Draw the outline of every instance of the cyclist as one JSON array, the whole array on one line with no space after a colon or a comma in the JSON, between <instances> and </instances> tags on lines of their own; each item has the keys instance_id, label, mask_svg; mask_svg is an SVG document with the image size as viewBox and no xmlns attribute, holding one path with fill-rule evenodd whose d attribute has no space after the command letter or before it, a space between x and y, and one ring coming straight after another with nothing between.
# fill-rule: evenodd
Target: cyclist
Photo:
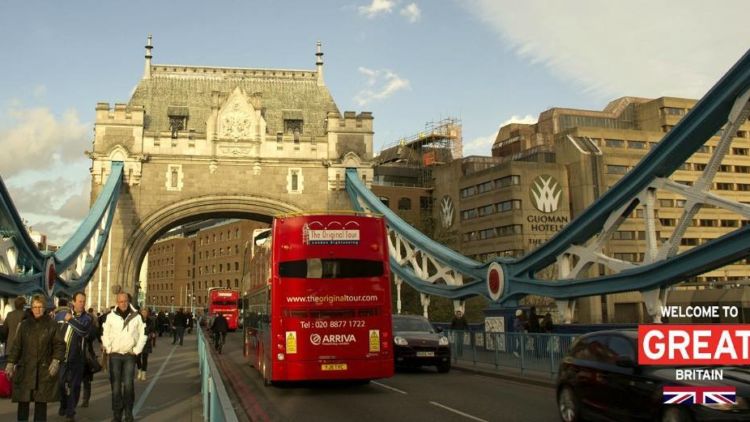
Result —
<instances>
[{"instance_id":1,"label":"cyclist","mask_svg":"<svg viewBox=\"0 0 750 422\"><path fill-rule=\"evenodd\" d=\"M228 330L228 323L225 317L221 314L217 313L211 325L210 329L213 335L215 349L220 353L223 345L225 341L226 334Z\"/></svg>"}]
</instances>

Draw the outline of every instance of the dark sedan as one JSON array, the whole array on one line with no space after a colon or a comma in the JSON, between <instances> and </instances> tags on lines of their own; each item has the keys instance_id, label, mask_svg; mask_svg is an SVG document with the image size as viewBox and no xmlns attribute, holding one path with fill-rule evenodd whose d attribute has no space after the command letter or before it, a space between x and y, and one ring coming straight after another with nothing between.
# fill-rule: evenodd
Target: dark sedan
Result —
<instances>
[{"instance_id":1,"label":"dark sedan","mask_svg":"<svg viewBox=\"0 0 750 422\"><path fill-rule=\"evenodd\" d=\"M393 315L394 348L395 366L400 367L436 366L438 371L442 373L449 372L451 365L450 341L443 333L437 332L427 319L421 316Z\"/></svg>"},{"instance_id":2,"label":"dark sedan","mask_svg":"<svg viewBox=\"0 0 750 422\"><path fill-rule=\"evenodd\" d=\"M627 421L636 420L681 421L733 421L750 420L750 370L746 367L723 367L723 381L676 381L676 368L661 366L641 366L637 364L637 331L604 331L591 333L578 338L561 362L557 384L558 409L562 420L568 422L587 420ZM736 404L708 405L664 405L663 386L689 386L727 386L736 388Z\"/></svg>"}]
</instances>

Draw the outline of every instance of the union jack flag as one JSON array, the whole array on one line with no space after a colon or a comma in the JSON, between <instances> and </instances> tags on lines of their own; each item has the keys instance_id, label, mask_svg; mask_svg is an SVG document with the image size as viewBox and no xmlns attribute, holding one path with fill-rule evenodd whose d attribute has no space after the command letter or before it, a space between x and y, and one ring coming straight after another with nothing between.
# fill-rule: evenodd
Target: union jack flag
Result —
<instances>
[{"instance_id":1,"label":"union jack flag","mask_svg":"<svg viewBox=\"0 0 750 422\"><path fill-rule=\"evenodd\" d=\"M736 404L736 387L718 386L699 387L695 386L663 386L663 404Z\"/></svg>"}]
</instances>

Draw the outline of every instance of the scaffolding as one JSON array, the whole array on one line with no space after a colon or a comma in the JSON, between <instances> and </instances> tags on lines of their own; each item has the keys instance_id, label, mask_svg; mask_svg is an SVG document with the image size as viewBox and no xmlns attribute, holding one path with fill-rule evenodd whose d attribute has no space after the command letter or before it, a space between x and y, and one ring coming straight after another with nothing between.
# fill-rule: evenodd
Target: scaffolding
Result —
<instances>
[{"instance_id":1,"label":"scaffolding","mask_svg":"<svg viewBox=\"0 0 750 422\"><path fill-rule=\"evenodd\" d=\"M436 122L426 122L424 130L384 146L379 155L375 159L378 166L384 165L406 169L410 169L414 172L417 179L417 185L423 187L432 187L431 169L435 166L445 164L462 157L462 126L460 120L456 118L446 118Z\"/></svg>"}]
</instances>

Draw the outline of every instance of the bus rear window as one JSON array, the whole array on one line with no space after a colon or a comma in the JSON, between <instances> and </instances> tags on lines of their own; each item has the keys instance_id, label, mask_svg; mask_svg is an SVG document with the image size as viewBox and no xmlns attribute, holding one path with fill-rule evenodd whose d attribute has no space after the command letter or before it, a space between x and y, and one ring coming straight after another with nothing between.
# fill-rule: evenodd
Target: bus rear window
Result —
<instances>
[{"instance_id":1,"label":"bus rear window","mask_svg":"<svg viewBox=\"0 0 750 422\"><path fill-rule=\"evenodd\" d=\"M352 278L375 277L383 275L383 261L377 261L354 259L315 259L280 262L279 267L279 276L284 277L318 279Z\"/></svg>"},{"instance_id":2,"label":"bus rear window","mask_svg":"<svg viewBox=\"0 0 750 422\"><path fill-rule=\"evenodd\" d=\"M237 301L229 300L215 300L211 302L212 305L217 306L237 306Z\"/></svg>"}]
</instances>

